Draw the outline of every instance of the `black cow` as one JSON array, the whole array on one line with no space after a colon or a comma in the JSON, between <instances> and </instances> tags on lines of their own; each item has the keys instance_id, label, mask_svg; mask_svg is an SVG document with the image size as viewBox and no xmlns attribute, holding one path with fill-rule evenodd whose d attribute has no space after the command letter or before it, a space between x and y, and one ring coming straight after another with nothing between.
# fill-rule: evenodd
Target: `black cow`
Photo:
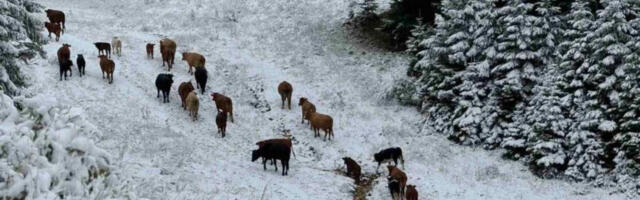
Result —
<instances>
[{"instance_id":1,"label":"black cow","mask_svg":"<svg viewBox=\"0 0 640 200\"><path fill-rule=\"evenodd\" d=\"M206 86L207 78L208 78L207 71L204 67L196 67L196 69L194 75L197 83L196 85L198 89L198 86L201 90L201 94L204 94Z\"/></svg>"},{"instance_id":2,"label":"black cow","mask_svg":"<svg viewBox=\"0 0 640 200\"><path fill-rule=\"evenodd\" d=\"M401 148L397 147L394 147L386 149L374 154L374 158L377 163L378 161L378 167L377 165L376 172L377 172L380 166L383 162L390 162L392 159L397 167L398 163L398 159L400 159L403 169L404 167L404 161Z\"/></svg>"},{"instance_id":3,"label":"black cow","mask_svg":"<svg viewBox=\"0 0 640 200\"><path fill-rule=\"evenodd\" d=\"M110 58L111 52L111 45L109 43L103 42L96 42L94 44L99 51L99 55L106 55ZM104 54L103 53L104 51Z\"/></svg>"},{"instance_id":4,"label":"black cow","mask_svg":"<svg viewBox=\"0 0 640 200\"><path fill-rule=\"evenodd\" d=\"M400 182L397 180L389 176L388 178L387 176L388 182L388 188L390 192L390 194L393 200L400 199L401 199L401 189Z\"/></svg>"},{"instance_id":5,"label":"black cow","mask_svg":"<svg viewBox=\"0 0 640 200\"><path fill-rule=\"evenodd\" d=\"M72 76L71 66L73 66L73 64L71 60L63 60L59 62L60 68L60 81L62 81L63 73L64 75L64 79L67 80L67 72L69 72L69 76Z\"/></svg>"},{"instance_id":6,"label":"black cow","mask_svg":"<svg viewBox=\"0 0 640 200\"><path fill-rule=\"evenodd\" d=\"M157 77L155 84L156 84L158 95L157 93L157 98L161 97L160 96L160 92L162 89L163 99L163 103L165 103L169 102L169 95L171 87L171 86L173 82L172 77L174 76L171 74L159 74Z\"/></svg>"},{"instance_id":7,"label":"black cow","mask_svg":"<svg viewBox=\"0 0 640 200\"><path fill-rule=\"evenodd\" d=\"M84 76L85 74L85 64L86 64L82 54L78 54L77 57L76 64L77 64L80 76L81 78L83 74Z\"/></svg>"},{"instance_id":8,"label":"black cow","mask_svg":"<svg viewBox=\"0 0 640 200\"><path fill-rule=\"evenodd\" d=\"M267 160L281 160L282 166L282 174L283 176L288 174L289 166L289 162L291 150L287 145L275 143L267 143L258 149L252 151L252 162L256 160L261 157L263 158L263 167L266 171L266 164ZM277 172L277 164L275 164L275 169Z\"/></svg>"}]
</instances>

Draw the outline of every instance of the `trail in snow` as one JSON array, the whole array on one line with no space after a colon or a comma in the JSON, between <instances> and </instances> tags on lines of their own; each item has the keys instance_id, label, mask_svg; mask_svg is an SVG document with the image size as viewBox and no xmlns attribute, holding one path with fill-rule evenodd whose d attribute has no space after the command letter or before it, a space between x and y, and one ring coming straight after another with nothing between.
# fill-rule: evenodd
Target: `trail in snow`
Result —
<instances>
[{"instance_id":1,"label":"trail in snow","mask_svg":"<svg viewBox=\"0 0 640 200\"><path fill-rule=\"evenodd\" d=\"M99 145L116 155L124 155L120 161L124 174L130 175L137 197L151 199L258 199L264 194L267 199L350 199L352 180L331 171L343 167L341 158L348 155L360 163L365 173L372 173L375 169L372 153L391 146L401 146L405 154L409 184L415 184L422 197L437 199L609 199L622 197L607 195L606 191L560 181L537 179L520 164L501 160L498 151L491 152L455 145L419 125L422 118L413 108L404 107L383 99L395 78L402 77L409 59L403 55L372 50L352 44L341 28L348 4L340 0L314 1L247 1L231 0L211 1L199 0L179 1L114 1L46 0L43 5L67 12L67 30L59 42L52 42L44 47L48 54L47 60L39 60L31 71L33 85L27 93L55 96L62 106L82 108L94 124L102 130L103 135L96 136ZM192 122L180 105L177 87L183 81L194 81L179 53L184 51L198 51L206 57L209 77L206 95L198 94L200 101L200 121ZM315 104L319 112L331 115L334 120L335 140L326 142L314 137L308 126L300 124L300 107L294 105L291 110L282 110L276 88L278 83L285 80L292 83L294 103L302 96L307 97ZM279 136L283 130L292 130L297 158L291 161L289 176L284 177L271 166L264 172L260 163L250 163L250 150L257 148L255 141ZM166 72L161 63L157 44L154 60L146 59L145 43L155 43L164 36L175 39L178 45L170 103L163 103L157 98L154 82L157 74ZM116 66L113 85L102 79L93 42L110 41L112 36L119 36L123 43L123 57L113 56ZM70 81L58 81L55 53L62 43L70 43L74 63L77 54L82 53L87 61L86 77L78 78L76 67ZM233 98L236 123L228 123L226 138L220 138L215 123L215 107L208 94L215 91ZM369 199L390 199L385 181L382 177L376 183Z\"/></svg>"}]
</instances>

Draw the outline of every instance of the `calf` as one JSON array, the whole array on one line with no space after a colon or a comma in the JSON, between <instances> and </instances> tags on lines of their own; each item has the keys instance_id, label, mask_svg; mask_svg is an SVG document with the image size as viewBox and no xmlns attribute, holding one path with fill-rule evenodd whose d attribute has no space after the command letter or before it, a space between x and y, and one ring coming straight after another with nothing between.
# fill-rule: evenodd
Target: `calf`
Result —
<instances>
[{"instance_id":1,"label":"calf","mask_svg":"<svg viewBox=\"0 0 640 200\"><path fill-rule=\"evenodd\" d=\"M406 200L418 200L418 193L416 189L415 190L415 185L407 185L406 190Z\"/></svg>"},{"instance_id":2,"label":"calf","mask_svg":"<svg viewBox=\"0 0 640 200\"><path fill-rule=\"evenodd\" d=\"M320 135L320 130L323 130L325 133L324 140L326 141L328 135L330 141L333 136L333 129L332 131L333 122L332 118L328 115L322 114L315 112L310 112L308 113L307 114L312 128L314 132L314 137L319 137Z\"/></svg>"},{"instance_id":3,"label":"calf","mask_svg":"<svg viewBox=\"0 0 640 200\"><path fill-rule=\"evenodd\" d=\"M147 58L149 58L153 59L153 53L154 45L156 44L148 43L147 42L146 47Z\"/></svg>"},{"instance_id":4,"label":"calf","mask_svg":"<svg viewBox=\"0 0 640 200\"><path fill-rule=\"evenodd\" d=\"M194 121L196 121L198 117L199 101L199 100L195 92L193 91L191 91L188 95L186 100L188 111L189 109L189 116L193 118L191 119Z\"/></svg>"},{"instance_id":5,"label":"calf","mask_svg":"<svg viewBox=\"0 0 640 200\"><path fill-rule=\"evenodd\" d=\"M161 40L160 41L160 52L162 56L163 64L163 68L165 65L165 63L167 63L168 69L168 71L170 71L174 62L175 53L176 49L176 43L172 40L166 38Z\"/></svg>"},{"instance_id":6,"label":"calf","mask_svg":"<svg viewBox=\"0 0 640 200\"><path fill-rule=\"evenodd\" d=\"M352 177L355 181L356 185L360 183L361 172L361 168L357 163L356 161L349 157L343 157L342 159L344 162L347 168L347 176Z\"/></svg>"},{"instance_id":7,"label":"calf","mask_svg":"<svg viewBox=\"0 0 640 200\"><path fill-rule=\"evenodd\" d=\"M63 44L62 47L59 48L57 52L58 59L59 63L66 60L70 60L70 55L71 53L69 48L72 47L68 44Z\"/></svg>"},{"instance_id":8,"label":"calf","mask_svg":"<svg viewBox=\"0 0 640 200\"><path fill-rule=\"evenodd\" d=\"M108 82L110 85L113 81L113 73L115 69L115 64L112 60L108 59L105 55L102 55L98 56L100 60L99 63L102 71L103 79L105 78L105 74L106 72Z\"/></svg>"},{"instance_id":9,"label":"calf","mask_svg":"<svg viewBox=\"0 0 640 200\"><path fill-rule=\"evenodd\" d=\"M206 83L208 78L208 74L206 69L203 67L197 67L194 74L196 81L196 87L200 89L201 90L201 94L205 94L204 93L206 87Z\"/></svg>"},{"instance_id":10,"label":"calf","mask_svg":"<svg viewBox=\"0 0 640 200\"><path fill-rule=\"evenodd\" d=\"M309 102L307 98L301 97L299 100L299 106L301 106L302 114L302 122L303 124L305 119L308 120L308 114L311 113L316 112L316 110L315 105L310 102Z\"/></svg>"},{"instance_id":11,"label":"calf","mask_svg":"<svg viewBox=\"0 0 640 200\"><path fill-rule=\"evenodd\" d=\"M57 37L54 39L58 42L60 37L61 31L60 25L56 23L45 22L45 27L47 30L49 34L48 37L51 38L51 33L55 33L53 34Z\"/></svg>"},{"instance_id":12,"label":"calf","mask_svg":"<svg viewBox=\"0 0 640 200\"><path fill-rule=\"evenodd\" d=\"M224 138L226 134L226 131L227 117L226 113L222 112L218 112L216 118L216 124L218 129L218 133Z\"/></svg>"},{"instance_id":13,"label":"calf","mask_svg":"<svg viewBox=\"0 0 640 200\"><path fill-rule=\"evenodd\" d=\"M86 65L84 58L82 54L78 54L77 56L76 63L77 64L80 76L81 78L83 74L84 76L85 74L85 63Z\"/></svg>"},{"instance_id":14,"label":"calf","mask_svg":"<svg viewBox=\"0 0 640 200\"><path fill-rule=\"evenodd\" d=\"M378 164L376 171L377 172L381 164L385 162L390 162L388 161L393 160L395 165L397 166L398 162L398 158L401 162L404 169L404 161L401 148L397 147L393 147L391 148L385 149L379 152L374 154L374 160L379 163Z\"/></svg>"},{"instance_id":15,"label":"calf","mask_svg":"<svg viewBox=\"0 0 640 200\"><path fill-rule=\"evenodd\" d=\"M181 100L183 109L187 109L185 101L190 92L194 91L194 88L190 81L188 82L182 82L179 86L178 90Z\"/></svg>"},{"instance_id":16,"label":"calf","mask_svg":"<svg viewBox=\"0 0 640 200\"><path fill-rule=\"evenodd\" d=\"M111 45L109 43L103 42L96 42L94 44L99 51L99 55L106 55L107 55L109 59L111 55ZM104 51L104 54L103 53Z\"/></svg>"},{"instance_id":17,"label":"calf","mask_svg":"<svg viewBox=\"0 0 640 200\"><path fill-rule=\"evenodd\" d=\"M72 76L71 67L73 64L71 60L64 60L59 63L60 65L60 81L62 81L63 73L64 75L64 80L67 80L67 72L69 72L69 76Z\"/></svg>"},{"instance_id":18,"label":"calf","mask_svg":"<svg viewBox=\"0 0 640 200\"><path fill-rule=\"evenodd\" d=\"M233 112L232 99L221 94L215 92L211 94L212 99L215 103L216 107L219 112L221 111L225 114L227 114L227 112L230 116L232 124L234 121Z\"/></svg>"},{"instance_id":19,"label":"calf","mask_svg":"<svg viewBox=\"0 0 640 200\"><path fill-rule=\"evenodd\" d=\"M157 88L157 98L161 97L160 96L160 91L162 91L163 97L163 103L168 103L169 101L169 95L171 87L173 80L172 81L173 75L171 74L159 74L156 79L155 83Z\"/></svg>"},{"instance_id":20,"label":"calf","mask_svg":"<svg viewBox=\"0 0 640 200\"><path fill-rule=\"evenodd\" d=\"M293 89L291 84L285 81L282 81L278 86L278 93L280 94L282 103L282 109L284 109L285 104L285 100L286 100L288 104L288 108L291 109L291 98Z\"/></svg>"},{"instance_id":21,"label":"calf","mask_svg":"<svg viewBox=\"0 0 640 200\"><path fill-rule=\"evenodd\" d=\"M48 18L51 23L56 23L61 25L63 30L66 29L65 24L65 16L64 12L57 10L49 9L45 10L45 11Z\"/></svg>"},{"instance_id":22,"label":"calf","mask_svg":"<svg viewBox=\"0 0 640 200\"><path fill-rule=\"evenodd\" d=\"M399 181L396 180L391 177L387 177L388 181L388 186L390 193L391 196L393 200L400 200L401 198L401 188Z\"/></svg>"},{"instance_id":23,"label":"calf","mask_svg":"<svg viewBox=\"0 0 640 200\"><path fill-rule=\"evenodd\" d=\"M289 166L289 162L291 151L289 147L283 144L271 143L267 143L258 149L252 151L252 162L262 157L263 158L263 169L266 170L266 161L274 159L277 160L281 160L282 168L282 175L284 176L288 174ZM276 170L277 172L277 165L275 165Z\"/></svg>"},{"instance_id":24,"label":"calf","mask_svg":"<svg viewBox=\"0 0 640 200\"><path fill-rule=\"evenodd\" d=\"M200 67L204 68L205 66L205 62L206 62L205 58L201 55L197 53L188 52L184 52L183 54L182 52L182 60L187 61L188 67L188 72L191 73L192 73L192 68L195 67L197 68Z\"/></svg>"},{"instance_id":25,"label":"calf","mask_svg":"<svg viewBox=\"0 0 640 200\"><path fill-rule=\"evenodd\" d=\"M407 180L407 177L405 173L396 167L394 166L388 165L390 166L387 166L389 173L389 175L388 175L390 178L398 181L400 186L400 197L404 196L405 192L405 188Z\"/></svg>"},{"instance_id":26,"label":"calf","mask_svg":"<svg viewBox=\"0 0 640 200\"><path fill-rule=\"evenodd\" d=\"M121 40L118 39L118 37L113 37L111 43L112 51L119 56L121 56L121 50L122 44Z\"/></svg>"}]
</instances>

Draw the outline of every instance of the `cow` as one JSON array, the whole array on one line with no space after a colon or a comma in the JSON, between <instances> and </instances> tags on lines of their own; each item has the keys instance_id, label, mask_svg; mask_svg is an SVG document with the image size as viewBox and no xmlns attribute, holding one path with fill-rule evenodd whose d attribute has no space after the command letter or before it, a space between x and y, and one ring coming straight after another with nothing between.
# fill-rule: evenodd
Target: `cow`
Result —
<instances>
[{"instance_id":1,"label":"cow","mask_svg":"<svg viewBox=\"0 0 640 200\"><path fill-rule=\"evenodd\" d=\"M392 200L400 200L401 198L401 188L400 183L399 181L394 179L391 177L387 177L388 181L388 187Z\"/></svg>"},{"instance_id":2,"label":"cow","mask_svg":"<svg viewBox=\"0 0 640 200\"><path fill-rule=\"evenodd\" d=\"M83 74L84 76L85 74L85 66L86 64L84 58L82 54L78 54L77 57L76 62L79 72L81 78Z\"/></svg>"},{"instance_id":3,"label":"cow","mask_svg":"<svg viewBox=\"0 0 640 200\"><path fill-rule=\"evenodd\" d=\"M159 41L160 47L160 52L162 56L163 64L163 68L165 65L165 63L167 63L168 69L168 71L170 71L174 63L175 53L177 44L172 40L166 38Z\"/></svg>"},{"instance_id":4,"label":"cow","mask_svg":"<svg viewBox=\"0 0 640 200\"><path fill-rule=\"evenodd\" d=\"M193 86L190 81L188 82L183 82L180 84L178 89L179 95L181 99L183 109L185 110L187 109L185 100L186 102L187 97L191 91L195 91L194 90Z\"/></svg>"},{"instance_id":5,"label":"cow","mask_svg":"<svg viewBox=\"0 0 640 200\"><path fill-rule=\"evenodd\" d=\"M418 200L418 193L416 189L415 190L415 185L407 185L406 190L406 200Z\"/></svg>"},{"instance_id":6,"label":"cow","mask_svg":"<svg viewBox=\"0 0 640 200\"><path fill-rule=\"evenodd\" d=\"M234 122L233 111L233 107L231 98L228 97L218 93L213 92L215 93L211 93L212 100L215 102L216 107L219 112L223 112L225 114L229 113L231 121L233 124Z\"/></svg>"},{"instance_id":7,"label":"cow","mask_svg":"<svg viewBox=\"0 0 640 200\"><path fill-rule=\"evenodd\" d=\"M64 60L59 63L60 65L60 81L62 81L63 73L64 75L64 80L67 80L67 72L69 72L69 76L72 76L72 72L71 67L73 64L71 60Z\"/></svg>"},{"instance_id":8,"label":"cow","mask_svg":"<svg viewBox=\"0 0 640 200\"><path fill-rule=\"evenodd\" d=\"M187 108L189 111L189 116L193 118L191 120L196 121L198 117L199 101L195 91L191 91L188 95L186 99Z\"/></svg>"},{"instance_id":9,"label":"cow","mask_svg":"<svg viewBox=\"0 0 640 200\"><path fill-rule=\"evenodd\" d=\"M291 98L293 89L291 84L285 81L284 81L280 83L277 88L279 95L280 93L282 104L282 109L284 109L285 105L285 101L287 101L289 110L291 109Z\"/></svg>"},{"instance_id":10,"label":"cow","mask_svg":"<svg viewBox=\"0 0 640 200\"><path fill-rule=\"evenodd\" d=\"M216 124L218 129L218 133L224 138L226 134L227 116L227 114L219 111L217 114L216 119Z\"/></svg>"},{"instance_id":11,"label":"cow","mask_svg":"<svg viewBox=\"0 0 640 200\"><path fill-rule=\"evenodd\" d=\"M299 106L301 106L302 114L302 122L303 124L305 119L308 120L308 114L311 113L316 112L316 110L315 105L308 101L308 99L304 97L301 97L299 100Z\"/></svg>"},{"instance_id":12,"label":"cow","mask_svg":"<svg viewBox=\"0 0 640 200\"><path fill-rule=\"evenodd\" d=\"M160 91L162 91L163 97L163 103L168 103L169 101L169 95L172 83L173 83L173 74L159 74L156 79L155 83L157 88L157 98L161 97L160 96Z\"/></svg>"},{"instance_id":13,"label":"cow","mask_svg":"<svg viewBox=\"0 0 640 200\"><path fill-rule=\"evenodd\" d=\"M71 53L69 48L72 46L68 44L63 44L62 47L59 48L57 52L57 55L59 63L60 63L63 61L70 60L70 57Z\"/></svg>"},{"instance_id":14,"label":"cow","mask_svg":"<svg viewBox=\"0 0 640 200\"><path fill-rule=\"evenodd\" d=\"M267 143L258 149L252 151L252 162L262 157L263 158L263 169L266 170L266 164L267 160L271 160L273 159L277 160L281 160L282 168L282 175L284 176L288 174L291 149L287 145L274 143ZM277 172L277 163L275 166Z\"/></svg>"},{"instance_id":15,"label":"cow","mask_svg":"<svg viewBox=\"0 0 640 200\"><path fill-rule=\"evenodd\" d=\"M113 37L111 43L112 51L119 56L121 56L121 51L122 43L120 39L117 38L119 37Z\"/></svg>"},{"instance_id":16,"label":"cow","mask_svg":"<svg viewBox=\"0 0 640 200\"><path fill-rule=\"evenodd\" d=\"M395 166L390 165L388 166L387 166L389 173L388 177L394 180L398 181L400 187L399 200L405 193L405 188L407 180L408 179L406 174Z\"/></svg>"},{"instance_id":17,"label":"cow","mask_svg":"<svg viewBox=\"0 0 640 200\"><path fill-rule=\"evenodd\" d=\"M98 56L100 60L99 63L102 71L103 79L106 77L104 75L106 72L108 84L109 83L110 85L113 81L113 73L115 69L115 63L111 60L106 57L108 56L103 55L99 55L101 56Z\"/></svg>"},{"instance_id":18,"label":"cow","mask_svg":"<svg viewBox=\"0 0 640 200\"><path fill-rule=\"evenodd\" d=\"M156 44L148 43L147 42L146 47L147 58L149 58L153 59L153 53L154 45Z\"/></svg>"},{"instance_id":19,"label":"cow","mask_svg":"<svg viewBox=\"0 0 640 200\"><path fill-rule=\"evenodd\" d=\"M191 74L193 72L192 69L193 67L197 68L201 67L204 68L205 66L206 59L201 54L190 52L183 52L182 55L182 60L187 61L188 68L188 72Z\"/></svg>"},{"instance_id":20,"label":"cow","mask_svg":"<svg viewBox=\"0 0 640 200\"><path fill-rule=\"evenodd\" d=\"M60 37L61 31L60 25L56 23L45 22L45 27L47 30L49 34L48 35L49 38L51 38L51 33L55 33L53 34L57 37L54 39L58 42Z\"/></svg>"},{"instance_id":21,"label":"cow","mask_svg":"<svg viewBox=\"0 0 640 200\"><path fill-rule=\"evenodd\" d=\"M208 75L207 70L203 67L196 67L195 71L194 76L196 80L196 87L200 89L201 90L201 94L204 94L208 77Z\"/></svg>"},{"instance_id":22,"label":"cow","mask_svg":"<svg viewBox=\"0 0 640 200\"><path fill-rule=\"evenodd\" d=\"M111 45L109 43L103 42L96 42L94 44L99 51L99 55L107 55L108 58L110 58L111 54Z\"/></svg>"},{"instance_id":23,"label":"cow","mask_svg":"<svg viewBox=\"0 0 640 200\"><path fill-rule=\"evenodd\" d=\"M361 171L361 167L358 165L356 161L349 157L343 157L342 159L344 162L346 166L347 170L347 176L352 177L355 181L356 185L360 183Z\"/></svg>"},{"instance_id":24,"label":"cow","mask_svg":"<svg viewBox=\"0 0 640 200\"><path fill-rule=\"evenodd\" d=\"M324 140L328 139L326 138L328 137L330 141L334 136L333 135L333 120L331 116L315 112L308 112L307 114L307 118L309 119L311 126L314 132L314 137L319 137L320 135L320 130L323 130L325 133Z\"/></svg>"},{"instance_id":25,"label":"cow","mask_svg":"<svg viewBox=\"0 0 640 200\"><path fill-rule=\"evenodd\" d=\"M390 162L392 159L397 167L398 161L399 159L401 162L404 169L404 161L401 148L397 147L393 147L391 148L385 149L379 152L374 154L374 159L378 164L376 171L377 172L381 164L385 162Z\"/></svg>"},{"instance_id":26,"label":"cow","mask_svg":"<svg viewBox=\"0 0 640 200\"><path fill-rule=\"evenodd\" d=\"M45 11L48 18L51 23L55 23L60 24L62 28L62 31L63 33L65 28L66 30L65 23L65 16L64 12L57 10L49 9L45 10Z\"/></svg>"}]
</instances>

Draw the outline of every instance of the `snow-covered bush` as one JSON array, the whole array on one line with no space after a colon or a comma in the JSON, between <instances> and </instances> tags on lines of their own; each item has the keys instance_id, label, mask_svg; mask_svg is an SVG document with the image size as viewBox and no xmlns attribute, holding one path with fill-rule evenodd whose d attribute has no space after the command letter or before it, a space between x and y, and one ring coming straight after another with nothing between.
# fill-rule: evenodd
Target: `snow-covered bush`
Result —
<instances>
[{"instance_id":1,"label":"snow-covered bush","mask_svg":"<svg viewBox=\"0 0 640 200\"><path fill-rule=\"evenodd\" d=\"M21 102L24 110L20 111L14 106L14 102L8 95L0 94L0 198L53 199L100 199L125 196L123 185L114 173L114 166L108 153L101 149L97 148L93 142L84 135L96 132L95 127L88 123L83 117L80 109L61 109L51 106L39 99L27 99Z\"/></svg>"},{"instance_id":2,"label":"snow-covered bush","mask_svg":"<svg viewBox=\"0 0 640 200\"><path fill-rule=\"evenodd\" d=\"M23 77L20 73L20 65L26 64L26 60L34 57L38 54L44 54L40 47L40 33L43 27L43 23L36 14L42 12L42 6L30 0L9 0L0 2L0 90L7 94L15 94L18 88L26 84ZM20 58L25 62L18 62Z\"/></svg>"}]
</instances>

